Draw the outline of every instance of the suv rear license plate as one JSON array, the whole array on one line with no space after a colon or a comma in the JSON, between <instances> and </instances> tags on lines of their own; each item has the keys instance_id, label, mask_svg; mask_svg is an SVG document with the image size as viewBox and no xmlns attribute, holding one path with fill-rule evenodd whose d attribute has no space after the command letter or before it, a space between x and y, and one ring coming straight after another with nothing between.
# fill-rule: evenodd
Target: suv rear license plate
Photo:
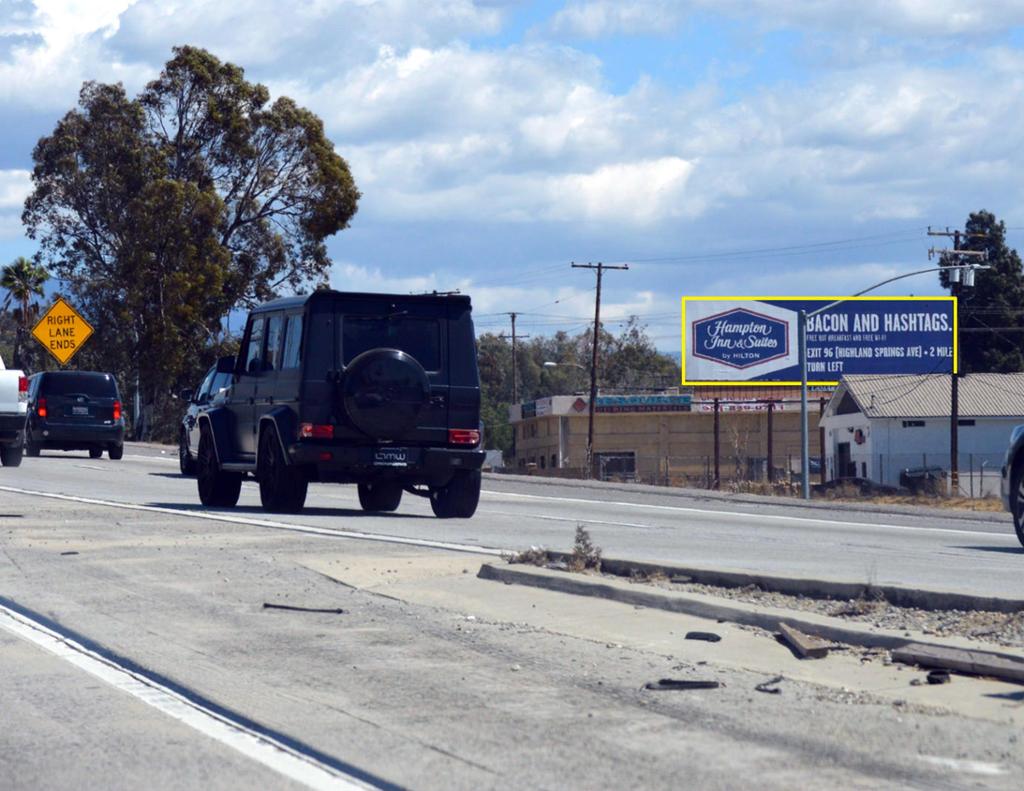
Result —
<instances>
[{"instance_id":1,"label":"suv rear license plate","mask_svg":"<svg viewBox=\"0 0 1024 791\"><path fill-rule=\"evenodd\" d=\"M85 416L89 415L89 408L86 406L72 406L72 414Z\"/></svg>"},{"instance_id":2,"label":"suv rear license plate","mask_svg":"<svg viewBox=\"0 0 1024 791\"><path fill-rule=\"evenodd\" d=\"M381 448L374 451L373 462L373 466L402 467L408 466L411 460L412 452L407 448Z\"/></svg>"}]
</instances>

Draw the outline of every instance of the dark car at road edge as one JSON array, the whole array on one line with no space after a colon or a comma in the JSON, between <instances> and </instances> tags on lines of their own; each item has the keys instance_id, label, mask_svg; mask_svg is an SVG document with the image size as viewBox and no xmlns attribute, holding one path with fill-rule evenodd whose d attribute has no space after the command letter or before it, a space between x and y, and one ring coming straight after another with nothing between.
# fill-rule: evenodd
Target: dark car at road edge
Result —
<instances>
[{"instance_id":1,"label":"dark car at road edge","mask_svg":"<svg viewBox=\"0 0 1024 791\"><path fill-rule=\"evenodd\" d=\"M1007 451L1001 471L1001 495L1004 508L1012 514L1016 534L1020 542L1024 546L1024 425L1019 425L1011 433Z\"/></svg>"},{"instance_id":2,"label":"dark car at road edge","mask_svg":"<svg viewBox=\"0 0 1024 791\"><path fill-rule=\"evenodd\" d=\"M99 458L105 450L111 460L120 460L123 455L125 424L120 393L115 379L110 373L85 371L50 371L37 373L29 378L28 419L25 434L25 451L27 456L39 456L41 450L88 450L91 458Z\"/></svg>"}]
</instances>

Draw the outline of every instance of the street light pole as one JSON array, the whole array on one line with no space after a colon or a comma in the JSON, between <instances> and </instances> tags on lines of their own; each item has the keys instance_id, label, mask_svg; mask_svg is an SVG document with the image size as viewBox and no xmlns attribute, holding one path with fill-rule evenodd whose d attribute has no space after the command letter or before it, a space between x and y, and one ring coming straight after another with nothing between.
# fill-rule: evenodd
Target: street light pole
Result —
<instances>
[{"instance_id":1,"label":"street light pole","mask_svg":"<svg viewBox=\"0 0 1024 791\"><path fill-rule=\"evenodd\" d=\"M810 500L808 421L807 390L808 384L806 334L807 320L841 304L854 297L859 297L895 281L922 274L943 271L958 274L962 271L966 273L966 280L972 285L975 270L990 268L975 264L961 264L957 265L934 267L898 275L875 284L849 297L845 297L809 312L801 310L798 317L798 333L799 363L801 371L801 497L806 500Z\"/></svg>"},{"instance_id":2,"label":"street light pole","mask_svg":"<svg viewBox=\"0 0 1024 791\"><path fill-rule=\"evenodd\" d=\"M552 368L570 366L585 372L587 371L586 367L577 363L571 362L567 362L543 361L543 368ZM559 420L559 466L561 466L562 460L562 428L561 417Z\"/></svg>"}]
</instances>

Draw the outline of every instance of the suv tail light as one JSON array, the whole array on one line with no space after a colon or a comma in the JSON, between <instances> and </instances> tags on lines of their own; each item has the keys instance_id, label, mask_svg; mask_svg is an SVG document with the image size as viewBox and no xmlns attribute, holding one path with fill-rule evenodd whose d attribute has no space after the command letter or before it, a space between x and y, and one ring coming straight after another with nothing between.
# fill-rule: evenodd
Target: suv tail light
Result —
<instances>
[{"instance_id":1,"label":"suv tail light","mask_svg":"<svg viewBox=\"0 0 1024 791\"><path fill-rule=\"evenodd\" d=\"M448 436L448 440L449 444L474 446L479 444L480 440L480 431L476 429L449 429Z\"/></svg>"},{"instance_id":2,"label":"suv tail light","mask_svg":"<svg viewBox=\"0 0 1024 791\"><path fill-rule=\"evenodd\" d=\"M45 397L41 397L37 399L36 409L36 413L38 417L43 418L47 418L47 403Z\"/></svg>"},{"instance_id":3,"label":"suv tail light","mask_svg":"<svg viewBox=\"0 0 1024 791\"><path fill-rule=\"evenodd\" d=\"M333 425L302 423L299 427L299 438L328 439L333 439L334 429Z\"/></svg>"},{"instance_id":4,"label":"suv tail light","mask_svg":"<svg viewBox=\"0 0 1024 791\"><path fill-rule=\"evenodd\" d=\"M115 400L113 406L113 420L116 421L120 420L122 416L122 406L120 400Z\"/></svg>"},{"instance_id":5,"label":"suv tail light","mask_svg":"<svg viewBox=\"0 0 1024 791\"><path fill-rule=\"evenodd\" d=\"M28 378L23 375L19 377L18 384L18 396L19 402L27 402L28 398Z\"/></svg>"}]
</instances>

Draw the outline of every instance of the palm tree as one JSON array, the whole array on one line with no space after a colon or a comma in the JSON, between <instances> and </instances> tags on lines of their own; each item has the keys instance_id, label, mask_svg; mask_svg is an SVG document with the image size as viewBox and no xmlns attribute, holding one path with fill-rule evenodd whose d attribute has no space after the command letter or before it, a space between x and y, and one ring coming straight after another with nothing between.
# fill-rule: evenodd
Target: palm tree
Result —
<instances>
[{"instance_id":1,"label":"palm tree","mask_svg":"<svg viewBox=\"0 0 1024 791\"><path fill-rule=\"evenodd\" d=\"M14 365L21 366L20 349L29 331L30 322L39 312L39 302L33 302L33 296L44 296L43 284L51 277L45 267L36 264L24 257L18 257L10 264L0 268L0 286L8 292L2 306L2 310L9 310L12 304L18 305L12 312L15 319L19 322L14 351Z\"/></svg>"}]
</instances>

